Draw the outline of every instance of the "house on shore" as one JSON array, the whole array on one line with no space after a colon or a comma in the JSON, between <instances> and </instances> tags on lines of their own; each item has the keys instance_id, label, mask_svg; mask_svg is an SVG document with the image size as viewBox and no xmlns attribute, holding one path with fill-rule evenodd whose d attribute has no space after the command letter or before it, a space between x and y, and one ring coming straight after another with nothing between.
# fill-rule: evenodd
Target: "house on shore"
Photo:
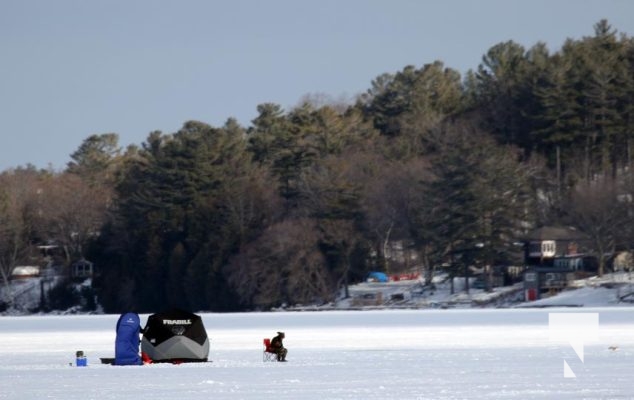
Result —
<instances>
[{"instance_id":1,"label":"house on shore","mask_svg":"<svg viewBox=\"0 0 634 400\"><path fill-rule=\"evenodd\" d=\"M525 297L528 302L534 300L557 293L566 288L572 280L596 274L598 267L598 259L589 253L591 243L589 238L584 234L573 228L554 226L545 226L529 232L523 239L525 254L525 268L524 277Z\"/></svg>"}]
</instances>

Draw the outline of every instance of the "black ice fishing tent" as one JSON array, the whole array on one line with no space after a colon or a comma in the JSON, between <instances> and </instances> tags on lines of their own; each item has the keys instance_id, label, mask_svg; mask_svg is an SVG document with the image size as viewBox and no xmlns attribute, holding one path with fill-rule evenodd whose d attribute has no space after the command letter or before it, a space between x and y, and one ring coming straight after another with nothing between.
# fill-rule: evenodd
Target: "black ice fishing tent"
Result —
<instances>
[{"instance_id":1,"label":"black ice fishing tent","mask_svg":"<svg viewBox=\"0 0 634 400\"><path fill-rule=\"evenodd\" d=\"M209 340L202 321L201 317L192 313L178 309L163 312L150 315L145 326L141 343L141 351L147 355L153 362L204 362L208 360L209 346Z\"/></svg>"}]
</instances>

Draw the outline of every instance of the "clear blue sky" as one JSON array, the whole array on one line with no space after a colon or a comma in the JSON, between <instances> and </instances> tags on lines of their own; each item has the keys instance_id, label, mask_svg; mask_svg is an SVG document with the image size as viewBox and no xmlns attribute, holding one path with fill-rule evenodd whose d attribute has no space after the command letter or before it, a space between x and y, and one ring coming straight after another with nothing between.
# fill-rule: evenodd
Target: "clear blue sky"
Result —
<instances>
[{"instance_id":1,"label":"clear blue sky","mask_svg":"<svg viewBox=\"0 0 634 400\"><path fill-rule=\"evenodd\" d=\"M542 40L552 52L559 50L566 38L578 39L593 35L593 25L604 17L618 31L634 37L634 0L195 0L0 0L0 170L30 163L41 168L63 169L71 155L90 134L119 133L121 145L142 144L153 129L173 134L187 120L199 120L219 127L231 116L247 127L256 115L256 105L267 102L278 103L288 111L306 94L324 94L337 98L351 98L369 89L372 80L384 72L395 73L407 65L419 66L438 60L461 72L477 68L485 51L499 42L513 40L527 48Z\"/></svg>"}]
</instances>

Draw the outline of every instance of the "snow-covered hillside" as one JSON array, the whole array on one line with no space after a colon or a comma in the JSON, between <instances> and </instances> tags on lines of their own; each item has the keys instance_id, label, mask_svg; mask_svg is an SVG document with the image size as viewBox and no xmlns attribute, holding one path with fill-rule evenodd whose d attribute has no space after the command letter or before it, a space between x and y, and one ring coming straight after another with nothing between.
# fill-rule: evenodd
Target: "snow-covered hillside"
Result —
<instances>
[{"instance_id":1,"label":"snow-covered hillside","mask_svg":"<svg viewBox=\"0 0 634 400\"><path fill-rule=\"evenodd\" d=\"M28 310L37 308L39 305L41 300L42 278L36 277L31 278L15 280L10 281L9 285L0 287L0 303L10 305L11 303L16 310Z\"/></svg>"},{"instance_id":2,"label":"snow-covered hillside","mask_svg":"<svg viewBox=\"0 0 634 400\"><path fill-rule=\"evenodd\" d=\"M452 292L451 283L444 276L440 275L434 279L435 288L423 287L421 280L405 280L385 282L365 282L349 286L349 298L342 297L335 302L324 305L299 305L283 308L287 310L305 311L316 310L405 309L495 308L569 307L589 307L634 306L634 276L629 273L614 273L573 282L570 288L554 296L534 301L525 301L524 286L521 282L511 286L499 287L490 292L472 286L467 294L464 285L464 278L455 278ZM28 280L13 282L11 287L15 300L15 309L0 312L0 315L28 314L28 310L35 309L40 304L42 287L39 277ZM78 313L78 307L56 314L67 314ZM6 299L6 288L0 288L0 299ZM88 280L81 285L91 285Z\"/></svg>"},{"instance_id":3,"label":"snow-covered hillside","mask_svg":"<svg viewBox=\"0 0 634 400\"><path fill-rule=\"evenodd\" d=\"M629 273L613 273L581 280L574 281L568 289L558 294L535 301L526 301L523 282L511 286L499 287L490 292L477 288L471 287L468 294L464 289L464 278L455 278L452 292L451 283L441 276L435 279L435 289L425 288L420 281L366 282L350 286L350 298L341 300L327 307L339 309L407 308L484 308L547 307L592 307L629 306L634 305L634 277Z\"/></svg>"},{"instance_id":4,"label":"snow-covered hillside","mask_svg":"<svg viewBox=\"0 0 634 400\"><path fill-rule=\"evenodd\" d=\"M630 273L621 272L617 273L607 274L601 277L593 277L573 282L570 288L554 296L541 299L536 301L519 304L518 307L601 307L621 306L624 307L634 306L634 276Z\"/></svg>"},{"instance_id":5,"label":"snow-covered hillside","mask_svg":"<svg viewBox=\"0 0 634 400\"><path fill-rule=\"evenodd\" d=\"M1 312L0 315L15 315L30 314L32 310L36 310L40 308L43 301L45 302L49 295L49 292L62 282L63 278L59 275L45 278L35 277L11 280L8 286L0 286L0 301L1 309L8 308ZM75 289L79 294L83 287L91 287L91 279L85 279L84 281L74 284ZM54 313L77 313L83 306L78 305L62 312L57 311Z\"/></svg>"}]
</instances>

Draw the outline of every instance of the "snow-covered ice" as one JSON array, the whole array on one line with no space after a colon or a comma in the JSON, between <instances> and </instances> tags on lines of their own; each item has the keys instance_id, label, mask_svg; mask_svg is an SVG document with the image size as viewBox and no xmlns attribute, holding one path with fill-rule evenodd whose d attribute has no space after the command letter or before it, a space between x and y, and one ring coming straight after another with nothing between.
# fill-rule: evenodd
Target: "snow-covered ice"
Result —
<instances>
[{"instance_id":1,"label":"snow-covered ice","mask_svg":"<svg viewBox=\"0 0 634 400\"><path fill-rule=\"evenodd\" d=\"M585 308L347 311L201 314L211 342L210 362L175 365L163 364L124 367L100 364L99 357L113 357L117 315L47 316L0 316L0 399L234 399L289 399L302 400L367 399L634 399L633 367L634 353L634 308L624 307ZM599 339L586 345L583 363L568 344L549 341L548 315L553 312L576 313L599 313ZM271 336L281 330L286 332L285 344L289 348L288 363L262 362L262 338ZM88 357L88 367L73 366L76 350L82 350ZM577 378L564 378L564 359ZM143 325L148 315L141 315Z\"/></svg>"}]
</instances>

